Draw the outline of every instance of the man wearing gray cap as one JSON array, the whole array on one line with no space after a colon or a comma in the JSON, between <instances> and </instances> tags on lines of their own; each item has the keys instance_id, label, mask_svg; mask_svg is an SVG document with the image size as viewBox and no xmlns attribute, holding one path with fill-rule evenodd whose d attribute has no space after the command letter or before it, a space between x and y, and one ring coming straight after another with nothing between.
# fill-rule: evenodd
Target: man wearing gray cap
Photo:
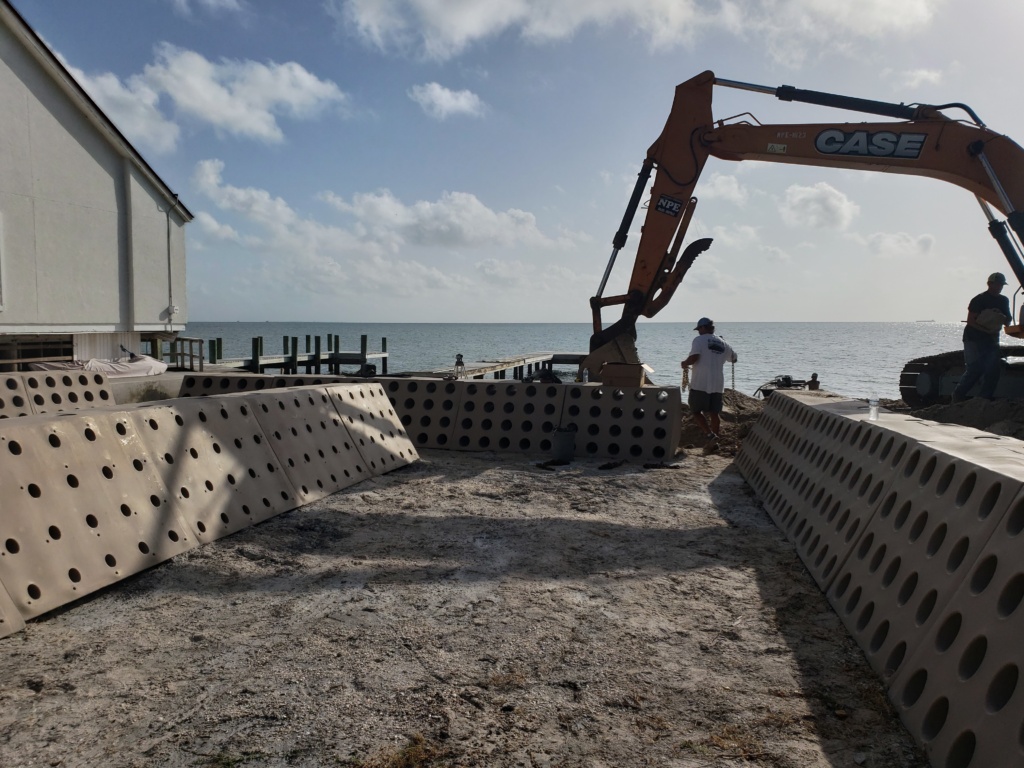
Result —
<instances>
[{"instance_id":1,"label":"man wearing gray cap","mask_svg":"<svg viewBox=\"0 0 1024 768\"><path fill-rule=\"evenodd\" d=\"M969 303L966 324L963 335L965 371L951 395L954 403L964 400L975 383L981 378L980 397L992 400L1001 372L1000 350L999 343L1000 329L1013 320L1007 296L1000 295L1007 280L1002 273L996 272L987 277L987 290L974 297Z\"/></svg>"},{"instance_id":2,"label":"man wearing gray cap","mask_svg":"<svg viewBox=\"0 0 1024 768\"><path fill-rule=\"evenodd\" d=\"M709 449L717 442L720 431L720 416L723 406L724 380L724 362L736 362L738 358L731 346L714 333L714 324L710 318L701 317L694 329L700 334L693 339L689 356L681 362L681 367L686 370L693 366L688 401L695 423L707 437Z\"/></svg>"}]
</instances>

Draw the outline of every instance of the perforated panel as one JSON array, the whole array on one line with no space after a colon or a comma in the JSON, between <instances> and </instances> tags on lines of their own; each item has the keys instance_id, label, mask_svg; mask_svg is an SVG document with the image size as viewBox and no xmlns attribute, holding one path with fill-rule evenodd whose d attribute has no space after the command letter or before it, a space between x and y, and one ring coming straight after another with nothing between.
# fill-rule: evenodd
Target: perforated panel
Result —
<instances>
[{"instance_id":1,"label":"perforated panel","mask_svg":"<svg viewBox=\"0 0 1024 768\"><path fill-rule=\"evenodd\" d=\"M0 639L19 631L24 628L25 623L14 602L6 590L5 586L0 585Z\"/></svg>"},{"instance_id":2,"label":"perforated panel","mask_svg":"<svg viewBox=\"0 0 1024 768\"><path fill-rule=\"evenodd\" d=\"M835 411L855 408L851 401L839 402L776 393L771 396L771 408L765 409L764 449L757 465L750 473L752 482L776 523L796 545L798 553L819 586L827 590L852 549L892 480L892 467L901 460L912 441L895 433L878 429L873 422L860 422L838 415Z\"/></svg>"},{"instance_id":3,"label":"perforated panel","mask_svg":"<svg viewBox=\"0 0 1024 768\"><path fill-rule=\"evenodd\" d=\"M560 427L567 428L573 425L577 428L576 455L582 457L605 457L651 461L664 461L673 457L678 443L681 425L681 399L678 387L609 387L597 383L567 385Z\"/></svg>"},{"instance_id":4,"label":"perforated panel","mask_svg":"<svg viewBox=\"0 0 1024 768\"><path fill-rule=\"evenodd\" d=\"M210 399L176 399L157 405L144 405L125 411L167 489L171 505L189 525L199 542L209 542L294 508L301 503L250 406L233 398Z\"/></svg>"},{"instance_id":5,"label":"perforated panel","mask_svg":"<svg viewBox=\"0 0 1024 768\"><path fill-rule=\"evenodd\" d=\"M34 617L196 546L196 541L187 527L170 506L168 495L127 418L122 414L100 410L64 414L59 417L32 416L0 422L0 487L5 488L0 530L0 579L24 618Z\"/></svg>"},{"instance_id":6,"label":"perforated panel","mask_svg":"<svg viewBox=\"0 0 1024 768\"><path fill-rule=\"evenodd\" d=\"M2 389L0 389L0 418L6 418L30 415L33 413L23 375L17 374L0 374L2 382Z\"/></svg>"},{"instance_id":7,"label":"perforated panel","mask_svg":"<svg viewBox=\"0 0 1024 768\"><path fill-rule=\"evenodd\" d=\"M115 404L105 376L101 373L81 372L40 372L23 374L27 394L33 413L38 414L100 407Z\"/></svg>"},{"instance_id":8,"label":"perforated panel","mask_svg":"<svg viewBox=\"0 0 1024 768\"><path fill-rule=\"evenodd\" d=\"M205 396L236 393L269 389L314 385L350 381L351 377L315 374L309 375L291 375L281 376L246 373L226 373L222 374L209 374L187 375L183 377L178 397Z\"/></svg>"},{"instance_id":9,"label":"perforated panel","mask_svg":"<svg viewBox=\"0 0 1024 768\"><path fill-rule=\"evenodd\" d=\"M456 425L456 419L467 382L445 381L421 378L405 378L401 379L386 379L381 381L384 390L414 446L419 447L452 449Z\"/></svg>"},{"instance_id":10,"label":"perforated panel","mask_svg":"<svg viewBox=\"0 0 1024 768\"><path fill-rule=\"evenodd\" d=\"M321 498L367 478L372 474L359 454L353 439L323 387L307 387L228 396L225 400L238 400L254 414L302 504Z\"/></svg>"},{"instance_id":11,"label":"perforated panel","mask_svg":"<svg viewBox=\"0 0 1024 768\"><path fill-rule=\"evenodd\" d=\"M877 672L886 680L898 671L905 656L914 651L967 572L1021 486L1021 482L922 445L913 446L894 473L896 479L856 549L828 597Z\"/></svg>"},{"instance_id":12,"label":"perforated panel","mask_svg":"<svg viewBox=\"0 0 1024 768\"><path fill-rule=\"evenodd\" d=\"M559 426L566 388L558 384L525 383L518 381L459 381L461 396L452 449L472 451L489 450L535 453L551 451L552 432Z\"/></svg>"},{"instance_id":13,"label":"perforated panel","mask_svg":"<svg viewBox=\"0 0 1024 768\"><path fill-rule=\"evenodd\" d=\"M372 474L378 475L417 460L418 455L382 386L375 381L356 384L343 384L327 386L325 390L354 442L356 449L363 460L360 466L367 467Z\"/></svg>"},{"instance_id":14,"label":"perforated panel","mask_svg":"<svg viewBox=\"0 0 1024 768\"><path fill-rule=\"evenodd\" d=\"M961 582L944 607L938 610L918 648L892 681L889 694L910 732L926 746L932 765L947 768L982 768L1024 765L1024 642L1024 514L1024 496L1018 495L995 525L991 539L972 553L977 558L960 566Z\"/></svg>"}]
</instances>

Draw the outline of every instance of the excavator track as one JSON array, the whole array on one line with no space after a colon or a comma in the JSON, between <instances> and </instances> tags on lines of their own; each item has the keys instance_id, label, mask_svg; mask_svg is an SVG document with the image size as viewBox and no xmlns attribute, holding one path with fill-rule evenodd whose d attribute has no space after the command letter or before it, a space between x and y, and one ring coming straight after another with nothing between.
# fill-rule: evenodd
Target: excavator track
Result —
<instances>
[{"instance_id":1,"label":"excavator track","mask_svg":"<svg viewBox=\"0 0 1024 768\"><path fill-rule=\"evenodd\" d=\"M911 408L923 408L934 404L948 402L951 392L964 368L963 352L959 350L911 360L907 363L901 373L899 385L902 400ZM1007 364L1007 358L1024 358L1024 347L1002 345L1001 356L1004 361L1004 375L1010 370L1014 376L1021 376L1018 365ZM1024 385L1020 388L1024 393Z\"/></svg>"}]
</instances>

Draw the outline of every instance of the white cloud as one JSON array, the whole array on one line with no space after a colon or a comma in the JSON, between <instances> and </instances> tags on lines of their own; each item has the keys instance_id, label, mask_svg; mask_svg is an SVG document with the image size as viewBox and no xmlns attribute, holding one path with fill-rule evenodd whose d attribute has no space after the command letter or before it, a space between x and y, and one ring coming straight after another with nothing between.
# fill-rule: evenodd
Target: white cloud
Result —
<instances>
[{"instance_id":1,"label":"white cloud","mask_svg":"<svg viewBox=\"0 0 1024 768\"><path fill-rule=\"evenodd\" d=\"M239 0L170 0L172 7L179 15L186 16L192 16L192 3L200 8L208 12L216 13L221 12L241 12L244 8L244 4Z\"/></svg>"},{"instance_id":2,"label":"white cloud","mask_svg":"<svg viewBox=\"0 0 1024 768\"><path fill-rule=\"evenodd\" d=\"M91 76L76 68L69 66L60 54L56 54L75 79L128 139L157 153L166 153L174 150L180 137L180 128L162 114L159 108L160 94L141 77L135 76L123 83L116 75L109 73Z\"/></svg>"},{"instance_id":3,"label":"white cloud","mask_svg":"<svg viewBox=\"0 0 1024 768\"><path fill-rule=\"evenodd\" d=\"M423 85L418 85L411 88L408 93L409 97L419 105L427 115L439 120L443 120L454 115L466 115L479 117L484 114L485 106L481 99L475 94L468 90L454 91L444 87L434 81Z\"/></svg>"},{"instance_id":4,"label":"white cloud","mask_svg":"<svg viewBox=\"0 0 1024 768\"><path fill-rule=\"evenodd\" d=\"M899 87L913 88L917 88L923 85L935 85L940 84L943 80L943 74L941 70L919 68L917 69L905 71L897 75L897 83Z\"/></svg>"},{"instance_id":5,"label":"white cloud","mask_svg":"<svg viewBox=\"0 0 1024 768\"><path fill-rule=\"evenodd\" d=\"M444 259L452 268L443 269L426 261L437 259L437 251L513 249L570 248L575 244L569 236L550 238L541 233L532 214L514 209L502 212L491 211L471 194L447 193L435 202L420 201L408 206L386 190L356 196L349 202L329 192L319 197L354 220L348 227L327 224L299 215L285 200L262 189L225 184L222 176L225 164L217 159L197 163L191 183L220 209L238 216L259 235L246 236L221 224L210 214L197 214L200 236L215 240L240 240L262 259L262 280L299 294L309 290L324 295L339 293L364 296L368 292L385 292L390 295L417 297L430 293L447 296L449 291L469 289L479 280L489 283L505 273L496 260L484 258L473 277L456 260ZM533 274L539 279L573 281L573 273L551 267L517 266L513 272L520 275Z\"/></svg>"},{"instance_id":6,"label":"white cloud","mask_svg":"<svg viewBox=\"0 0 1024 768\"><path fill-rule=\"evenodd\" d=\"M386 189L377 192L356 194L350 202L330 193L322 193L320 197L339 211L354 216L368 237L395 250L406 243L420 246L454 248L508 247L516 245L544 248L572 247L571 237L550 238L540 232L533 214L520 210L495 211L487 207L473 194L458 192L445 192L437 202L419 201L407 206Z\"/></svg>"},{"instance_id":7,"label":"white cloud","mask_svg":"<svg viewBox=\"0 0 1024 768\"><path fill-rule=\"evenodd\" d=\"M711 7L697 0L578 0L572 3L554 3L549 0L466 0L446 3L435 0L326 0L325 7L338 24L374 47L416 52L428 58L442 60L457 56L472 45L512 31L528 41L541 42L566 39L587 27L605 28L615 25L628 26L646 38L651 49L662 49L690 44L707 30L725 30L746 39L763 42L779 61L797 64L806 56L808 47L826 48L849 43L851 37L874 38L913 32L928 24L945 0L864 0L843 4L825 0L728 0Z\"/></svg>"},{"instance_id":8,"label":"white cloud","mask_svg":"<svg viewBox=\"0 0 1024 768\"><path fill-rule=\"evenodd\" d=\"M200 211L195 216L195 222L205 235L215 240L229 242L240 242L241 238L236 230L228 225L222 224L215 219L212 215L204 211Z\"/></svg>"},{"instance_id":9,"label":"white cloud","mask_svg":"<svg viewBox=\"0 0 1024 768\"><path fill-rule=\"evenodd\" d=\"M483 282L506 290L517 289L529 289L533 291L565 291L571 286L587 286L591 284L590 276L579 273L565 267L552 264L539 265L527 263L518 259L504 260L489 258L477 263L475 269Z\"/></svg>"},{"instance_id":10,"label":"white cloud","mask_svg":"<svg viewBox=\"0 0 1024 768\"><path fill-rule=\"evenodd\" d=\"M820 182L812 186L791 185L786 191L784 198L778 205L783 220L788 226L799 228L845 230L859 213L859 206L826 182Z\"/></svg>"},{"instance_id":11,"label":"white cloud","mask_svg":"<svg viewBox=\"0 0 1024 768\"><path fill-rule=\"evenodd\" d=\"M223 59L217 64L199 54L164 43L157 46L155 62L145 68L143 76L148 84L168 95L179 112L212 125L219 131L275 143L284 139L275 117L280 114L296 118L313 118L329 106L346 104L347 97L334 82L319 79L296 62L264 64L250 60L240 61Z\"/></svg>"},{"instance_id":12,"label":"white cloud","mask_svg":"<svg viewBox=\"0 0 1024 768\"><path fill-rule=\"evenodd\" d=\"M761 251L767 255L770 260L781 263L788 263L792 261L792 257L785 251L775 246L762 246Z\"/></svg>"},{"instance_id":13,"label":"white cloud","mask_svg":"<svg viewBox=\"0 0 1024 768\"><path fill-rule=\"evenodd\" d=\"M181 136L181 127L161 111L161 98L168 98L180 116L213 126L218 132L274 143L283 142L284 134L276 119L281 115L297 119L314 118L330 107L344 107L350 99L333 82L320 79L295 62L284 63L224 60L214 63L197 53L163 43L156 47L154 63L146 66L141 74L133 75L124 81L112 73L90 75L69 65L57 54L69 71L118 127L130 140L158 153L173 152Z\"/></svg>"},{"instance_id":14,"label":"white cloud","mask_svg":"<svg viewBox=\"0 0 1024 768\"><path fill-rule=\"evenodd\" d=\"M747 250L756 246L762 238L756 227L741 224L732 226L717 226L713 228L712 235L716 243L735 250Z\"/></svg>"},{"instance_id":15,"label":"white cloud","mask_svg":"<svg viewBox=\"0 0 1024 768\"><path fill-rule=\"evenodd\" d=\"M697 195L701 198L726 200L742 207L747 201L749 194L746 188L740 184L736 176L714 173L706 183L702 182Z\"/></svg>"},{"instance_id":16,"label":"white cloud","mask_svg":"<svg viewBox=\"0 0 1024 768\"><path fill-rule=\"evenodd\" d=\"M864 237L856 237L855 240L862 243L874 254L884 258L897 258L929 254L934 244L934 237L930 235L924 235L914 236L904 232L887 233L880 232Z\"/></svg>"}]
</instances>

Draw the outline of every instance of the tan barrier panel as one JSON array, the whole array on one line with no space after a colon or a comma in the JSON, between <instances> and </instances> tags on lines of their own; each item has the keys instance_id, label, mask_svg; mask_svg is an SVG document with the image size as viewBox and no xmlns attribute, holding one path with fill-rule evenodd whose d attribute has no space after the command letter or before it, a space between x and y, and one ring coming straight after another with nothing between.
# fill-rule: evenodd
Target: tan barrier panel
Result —
<instances>
[{"instance_id":1,"label":"tan barrier panel","mask_svg":"<svg viewBox=\"0 0 1024 768\"><path fill-rule=\"evenodd\" d=\"M250 408L226 398L202 399L186 398L128 408L125 412L168 491L170 504L188 524L199 542L207 543L299 506L300 502L258 421Z\"/></svg>"},{"instance_id":2,"label":"tan barrier panel","mask_svg":"<svg viewBox=\"0 0 1024 768\"><path fill-rule=\"evenodd\" d=\"M470 384L480 385L484 382L444 381L422 378L404 378L400 379L384 379L380 382L414 445L418 448L433 448L452 449L456 427L456 420L463 395Z\"/></svg>"},{"instance_id":3,"label":"tan barrier panel","mask_svg":"<svg viewBox=\"0 0 1024 768\"><path fill-rule=\"evenodd\" d=\"M313 374L309 375L271 375L247 373L223 373L225 374L189 375L183 377L179 392L179 397L208 396L290 387L308 386L349 381L365 381L365 379L353 379L353 377Z\"/></svg>"},{"instance_id":4,"label":"tan barrier panel","mask_svg":"<svg viewBox=\"0 0 1024 768\"><path fill-rule=\"evenodd\" d=\"M104 407L115 403L104 374L79 372L55 372L0 373L3 384L0 388L0 418Z\"/></svg>"},{"instance_id":5,"label":"tan barrier panel","mask_svg":"<svg viewBox=\"0 0 1024 768\"><path fill-rule=\"evenodd\" d=\"M251 411L260 425L302 505L317 500L373 475L359 453L354 440L324 388L320 386L266 391L227 396L219 398L232 403L225 408L241 413Z\"/></svg>"},{"instance_id":6,"label":"tan barrier panel","mask_svg":"<svg viewBox=\"0 0 1024 768\"><path fill-rule=\"evenodd\" d=\"M325 390L352 439L365 467L375 476L418 460L418 454L379 382L363 382L356 384L339 384L326 386Z\"/></svg>"},{"instance_id":7,"label":"tan barrier panel","mask_svg":"<svg viewBox=\"0 0 1024 768\"><path fill-rule=\"evenodd\" d=\"M679 387L610 387L599 383L565 385L566 391L561 420L561 428L577 427L576 456L630 459L659 462L672 459L679 441L682 413Z\"/></svg>"},{"instance_id":8,"label":"tan barrier panel","mask_svg":"<svg viewBox=\"0 0 1024 768\"><path fill-rule=\"evenodd\" d=\"M0 418L5 418L31 415L33 413L23 375L15 373L1 374L3 383L0 393Z\"/></svg>"},{"instance_id":9,"label":"tan barrier panel","mask_svg":"<svg viewBox=\"0 0 1024 768\"><path fill-rule=\"evenodd\" d=\"M4 587L0 583L0 639L19 631L24 628L25 623L16 605Z\"/></svg>"},{"instance_id":10,"label":"tan barrier panel","mask_svg":"<svg viewBox=\"0 0 1024 768\"><path fill-rule=\"evenodd\" d=\"M105 376L101 373L41 371L29 373L19 374L23 376L29 401L34 414L102 407L115 404Z\"/></svg>"},{"instance_id":11,"label":"tan barrier panel","mask_svg":"<svg viewBox=\"0 0 1024 768\"><path fill-rule=\"evenodd\" d=\"M836 410L853 412L866 406L850 400L829 400L816 396L804 400L790 393L774 393L766 406L763 426L756 430L755 440L762 445L753 447L751 455L760 447L757 460L738 467L759 494L776 523L796 545L798 553L820 588L826 591L847 557L891 479L891 461L902 456L909 439L884 434L837 414Z\"/></svg>"},{"instance_id":12,"label":"tan barrier panel","mask_svg":"<svg viewBox=\"0 0 1024 768\"><path fill-rule=\"evenodd\" d=\"M803 541L816 516L850 506L868 475L887 475L879 501L868 511L827 596L880 675L889 681L889 694L908 728L930 754L932 765L954 768L1024 765L1024 690L1019 690L1024 657L1024 507L1024 443L953 425L939 425L883 411L877 421L867 421L864 403L819 400L786 393L787 401L774 402L751 435L756 442L745 449L741 469L764 500L785 495L785 505L776 500L774 514L808 563ZM800 509L795 526L788 506L795 498ZM835 500L814 504L819 494Z\"/></svg>"},{"instance_id":13,"label":"tan barrier panel","mask_svg":"<svg viewBox=\"0 0 1024 768\"><path fill-rule=\"evenodd\" d=\"M471 451L491 450L534 453L551 451L552 445L552 434L559 425L562 416L566 387L557 384L525 383L518 381L460 382L461 397L452 449Z\"/></svg>"},{"instance_id":14,"label":"tan barrier panel","mask_svg":"<svg viewBox=\"0 0 1024 768\"><path fill-rule=\"evenodd\" d=\"M1012 499L1021 489L1022 482L922 445L916 445L896 469L895 480L855 551L828 597L877 672L887 680L900 669L905 656L914 650L960 584Z\"/></svg>"},{"instance_id":15,"label":"tan barrier panel","mask_svg":"<svg viewBox=\"0 0 1024 768\"><path fill-rule=\"evenodd\" d=\"M1024 535L1024 494L1018 494L996 525L991 537L976 553L974 561L959 568L964 578L943 609L938 611L919 647L893 681L889 693L909 730L926 747L933 765L945 768L982 768L1024 765L1024 659Z\"/></svg>"},{"instance_id":16,"label":"tan barrier panel","mask_svg":"<svg viewBox=\"0 0 1024 768\"><path fill-rule=\"evenodd\" d=\"M196 541L187 525L174 513L161 479L146 459L146 453L125 415L97 409L53 417L34 416L0 421L0 487L5 489L0 529L0 579L24 618L37 616L196 546Z\"/></svg>"}]
</instances>

